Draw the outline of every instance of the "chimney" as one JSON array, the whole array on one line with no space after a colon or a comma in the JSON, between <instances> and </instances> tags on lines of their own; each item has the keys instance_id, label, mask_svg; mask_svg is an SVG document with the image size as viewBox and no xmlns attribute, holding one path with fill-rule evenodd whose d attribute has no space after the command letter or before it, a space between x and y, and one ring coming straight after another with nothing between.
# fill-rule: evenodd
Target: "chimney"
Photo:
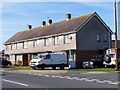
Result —
<instances>
[{"instance_id":1,"label":"chimney","mask_svg":"<svg viewBox=\"0 0 120 90\"><path fill-rule=\"evenodd\" d=\"M66 19L68 22L71 18L71 14L66 14Z\"/></svg>"},{"instance_id":2,"label":"chimney","mask_svg":"<svg viewBox=\"0 0 120 90\"><path fill-rule=\"evenodd\" d=\"M46 21L42 21L42 27L44 27L46 25Z\"/></svg>"},{"instance_id":3,"label":"chimney","mask_svg":"<svg viewBox=\"0 0 120 90\"><path fill-rule=\"evenodd\" d=\"M48 25L52 24L52 20L50 18L48 21Z\"/></svg>"},{"instance_id":4,"label":"chimney","mask_svg":"<svg viewBox=\"0 0 120 90\"><path fill-rule=\"evenodd\" d=\"M28 24L28 30L32 29L32 25Z\"/></svg>"}]
</instances>

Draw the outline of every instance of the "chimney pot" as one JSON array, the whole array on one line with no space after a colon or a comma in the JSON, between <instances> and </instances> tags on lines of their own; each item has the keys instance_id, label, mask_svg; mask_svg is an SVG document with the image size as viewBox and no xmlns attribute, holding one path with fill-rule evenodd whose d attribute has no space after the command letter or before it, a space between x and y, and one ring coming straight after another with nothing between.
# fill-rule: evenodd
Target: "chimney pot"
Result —
<instances>
[{"instance_id":1,"label":"chimney pot","mask_svg":"<svg viewBox=\"0 0 120 90\"><path fill-rule=\"evenodd\" d=\"M28 30L32 29L32 25L28 24Z\"/></svg>"},{"instance_id":2,"label":"chimney pot","mask_svg":"<svg viewBox=\"0 0 120 90\"><path fill-rule=\"evenodd\" d=\"M52 24L52 20L50 18L48 21L48 25Z\"/></svg>"},{"instance_id":3,"label":"chimney pot","mask_svg":"<svg viewBox=\"0 0 120 90\"><path fill-rule=\"evenodd\" d=\"M42 21L42 27L44 27L46 25L46 21Z\"/></svg>"},{"instance_id":4,"label":"chimney pot","mask_svg":"<svg viewBox=\"0 0 120 90\"><path fill-rule=\"evenodd\" d=\"M71 14L66 14L66 18L68 22L71 18Z\"/></svg>"}]
</instances>

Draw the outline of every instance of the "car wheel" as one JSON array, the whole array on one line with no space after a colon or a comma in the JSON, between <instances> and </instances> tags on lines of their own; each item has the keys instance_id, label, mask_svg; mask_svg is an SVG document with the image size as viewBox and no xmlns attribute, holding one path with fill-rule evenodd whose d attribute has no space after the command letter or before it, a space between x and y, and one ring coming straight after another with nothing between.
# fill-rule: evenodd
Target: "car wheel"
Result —
<instances>
[{"instance_id":1,"label":"car wheel","mask_svg":"<svg viewBox=\"0 0 120 90\"><path fill-rule=\"evenodd\" d=\"M104 60L106 63L110 63L111 62L111 58L107 55L105 57L104 55Z\"/></svg>"},{"instance_id":2,"label":"car wheel","mask_svg":"<svg viewBox=\"0 0 120 90\"><path fill-rule=\"evenodd\" d=\"M52 69L55 70L57 68L53 66Z\"/></svg>"},{"instance_id":3,"label":"car wheel","mask_svg":"<svg viewBox=\"0 0 120 90\"><path fill-rule=\"evenodd\" d=\"M63 63L60 67L61 71L62 70L64 69L64 65Z\"/></svg>"},{"instance_id":4,"label":"car wheel","mask_svg":"<svg viewBox=\"0 0 120 90\"><path fill-rule=\"evenodd\" d=\"M45 64L41 65L41 69L44 70L45 69L45 65L43 65Z\"/></svg>"},{"instance_id":5,"label":"car wheel","mask_svg":"<svg viewBox=\"0 0 120 90\"><path fill-rule=\"evenodd\" d=\"M104 65L105 68L109 67L107 66L109 65Z\"/></svg>"}]
</instances>

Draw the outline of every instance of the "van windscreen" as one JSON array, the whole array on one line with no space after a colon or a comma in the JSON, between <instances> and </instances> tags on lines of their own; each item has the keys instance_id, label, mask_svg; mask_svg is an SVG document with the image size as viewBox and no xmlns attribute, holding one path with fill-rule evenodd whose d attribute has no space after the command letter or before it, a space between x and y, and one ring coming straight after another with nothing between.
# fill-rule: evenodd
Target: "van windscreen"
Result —
<instances>
[{"instance_id":1,"label":"van windscreen","mask_svg":"<svg viewBox=\"0 0 120 90\"><path fill-rule=\"evenodd\" d=\"M42 58L44 56L40 55L39 54L39 58Z\"/></svg>"},{"instance_id":2,"label":"van windscreen","mask_svg":"<svg viewBox=\"0 0 120 90\"><path fill-rule=\"evenodd\" d=\"M115 54L110 54L108 55L112 58L115 58Z\"/></svg>"}]
</instances>

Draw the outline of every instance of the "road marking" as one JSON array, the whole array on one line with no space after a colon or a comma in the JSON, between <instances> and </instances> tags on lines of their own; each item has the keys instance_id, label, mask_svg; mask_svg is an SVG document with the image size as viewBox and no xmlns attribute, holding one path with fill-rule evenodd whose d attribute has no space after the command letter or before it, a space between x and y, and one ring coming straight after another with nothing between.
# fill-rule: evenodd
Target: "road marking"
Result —
<instances>
[{"instance_id":1,"label":"road marking","mask_svg":"<svg viewBox=\"0 0 120 90\"><path fill-rule=\"evenodd\" d=\"M32 75L39 75L35 73L35 74Z\"/></svg>"},{"instance_id":2,"label":"road marking","mask_svg":"<svg viewBox=\"0 0 120 90\"><path fill-rule=\"evenodd\" d=\"M33 73L29 73L27 74L31 74Z\"/></svg>"},{"instance_id":3,"label":"road marking","mask_svg":"<svg viewBox=\"0 0 120 90\"><path fill-rule=\"evenodd\" d=\"M38 76L44 76L42 74L38 74Z\"/></svg>"},{"instance_id":4,"label":"road marking","mask_svg":"<svg viewBox=\"0 0 120 90\"><path fill-rule=\"evenodd\" d=\"M52 75L51 76L51 77L56 78L58 76Z\"/></svg>"},{"instance_id":5,"label":"road marking","mask_svg":"<svg viewBox=\"0 0 120 90\"><path fill-rule=\"evenodd\" d=\"M62 78L60 79L66 78L62 76L58 76L58 78Z\"/></svg>"},{"instance_id":6,"label":"road marking","mask_svg":"<svg viewBox=\"0 0 120 90\"><path fill-rule=\"evenodd\" d=\"M20 85L25 86L29 86L29 85L17 82L4 79L2 79L3 81L11 83Z\"/></svg>"},{"instance_id":7,"label":"road marking","mask_svg":"<svg viewBox=\"0 0 120 90\"><path fill-rule=\"evenodd\" d=\"M57 78L64 79L75 80L84 81L91 82L95 82L103 84L105 83L113 85L118 85L120 82L116 82L107 80L102 80L104 81L97 79L81 78L77 77L63 76L52 75L48 75L44 74L46 75L40 74L35 74L37 73L33 74L34 75L42 76L49 77ZM33 73L29 73L27 74L31 74Z\"/></svg>"},{"instance_id":8,"label":"road marking","mask_svg":"<svg viewBox=\"0 0 120 90\"><path fill-rule=\"evenodd\" d=\"M66 77L66 79L74 80L73 79L75 78L70 77Z\"/></svg>"},{"instance_id":9,"label":"road marking","mask_svg":"<svg viewBox=\"0 0 120 90\"><path fill-rule=\"evenodd\" d=\"M48 75L43 75L46 77L51 77Z\"/></svg>"}]
</instances>

